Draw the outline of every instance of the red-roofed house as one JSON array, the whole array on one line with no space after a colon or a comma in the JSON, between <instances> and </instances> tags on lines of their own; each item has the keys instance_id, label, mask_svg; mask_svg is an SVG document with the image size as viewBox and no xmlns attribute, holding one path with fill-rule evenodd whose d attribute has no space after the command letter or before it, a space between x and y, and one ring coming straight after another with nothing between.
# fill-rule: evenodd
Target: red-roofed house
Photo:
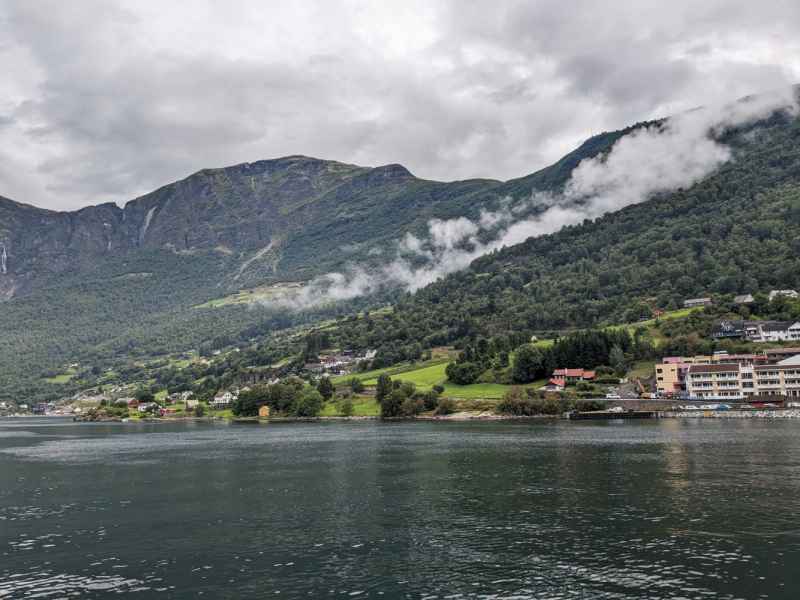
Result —
<instances>
[{"instance_id":1,"label":"red-roofed house","mask_svg":"<svg viewBox=\"0 0 800 600\"><path fill-rule=\"evenodd\" d=\"M595 371L586 371L583 369L555 369L552 375L555 378L561 378L567 381L581 381L589 379L594 379L595 375Z\"/></svg>"},{"instance_id":2,"label":"red-roofed house","mask_svg":"<svg viewBox=\"0 0 800 600\"><path fill-rule=\"evenodd\" d=\"M564 379L555 378L551 378L542 388L548 391L562 391L564 388L566 383Z\"/></svg>"},{"instance_id":3,"label":"red-roofed house","mask_svg":"<svg viewBox=\"0 0 800 600\"><path fill-rule=\"evenodd\" d=\"M135 408L139 406L139 404L140 404L138 400L134 398L127 400L127 406L131 408Z\"/></svg>"}]
</instances>

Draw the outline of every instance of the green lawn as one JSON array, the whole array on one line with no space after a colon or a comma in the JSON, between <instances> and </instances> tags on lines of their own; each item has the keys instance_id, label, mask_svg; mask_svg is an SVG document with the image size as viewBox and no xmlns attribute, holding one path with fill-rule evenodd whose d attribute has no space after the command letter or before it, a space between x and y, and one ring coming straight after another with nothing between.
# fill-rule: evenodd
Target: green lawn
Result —
<instances>
[{"instance_id":1,"label":"green lawn","mask_svg":"<svg viewBox=\"0 0 800 600\"><path fill-rule=\"evenodd\" d=\"M412 382L419 388L429 388L435 384L441 384L445 388L443 396L450 397L479 398L501 398L505 392L512 386L499 384L489 383L484 384L480 383L462 386L449 382L445 374L446 364L442 364L398 375L393 378ZM547 380L541 380L522 387L538 387L544 384ZM365 385L377 385L377 378L364 381Z\"/></svg>"},{"instance_id":2,"label":"green lawn","mask_svg":"<svg viewBox=\"0 0 800 600\"><path fill-rule=\"evenodd\" d=\"M535 347L540 348L545 348L553 345L555 340L551 339L547 339L549 340L539 340L531 344Z\"/></svg>"},{"instance_id":3,"label":"green lawn","mask_svg":"<svg viewBox=\"0 0 800 600\"><path fill-rule=\"evenodd\" d=\"M394 378L399 378L403 380L412 382L419 387L424 387L428 388L437 383L443 383L446 379L445 370L448 364L445 363L428 367L394 376ZM381 369L369 373L375 377L364 381L365 385L377 385L377 376L389 369Z\"/></svg>"},{"instance_id":4,"label":"green lawn","mask_svg":"<svg viewBox=\"0 0 800 600\"><path fill-rule=\"evenodd\" d=\"M375 402L374 397L354 397L353 400L355 407L355 415L380 415L380 405ZM327 402L324 409L320 414L320 416L340 415L342 413L336 408L337 404L341 404L341 400L334 402Z\"/></svg>"}]
</instances>

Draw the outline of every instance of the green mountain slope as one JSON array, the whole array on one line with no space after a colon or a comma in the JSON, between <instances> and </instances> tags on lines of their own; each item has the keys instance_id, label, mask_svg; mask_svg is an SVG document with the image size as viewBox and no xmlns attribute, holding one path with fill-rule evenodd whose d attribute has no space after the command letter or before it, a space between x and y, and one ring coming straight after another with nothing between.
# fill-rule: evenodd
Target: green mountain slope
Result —
<instances>
[{"instance_id":1,"label":"green mountain slope","mask_svg":"<svg viewBox=\"0 0 800 600\"><path fill-rule=\"evenodd\" d=\"M48 211L0 198L0 253L6 252L6 271L0 274L0 383L6 396L46 394L49 387L37 377L60 363L127 355L156 354L197 347L201 342L226 333L264 325L266 309L251 310L241 304L200 311L192 307L229 295L237 289L292 279L307 280L355 261L363 266L378 265L393 257L393 243L409 232L424 233L431 218L478 217L481 208L494 209L503 197L530 195L533 189L558 189L581 159L606 151L625 131L598 135L557 164L525 178L504 183L486 180L445 183L419 180L398 164L373 169L298 156L203 171L126 204L123 209L109 203L72 212ZM311 310L299 315L269 317L278 328L309 319ZM321 309L322 316L336 316L342 309Z\"/></svg>"},{"instance_id":2,"label":"green mountain slope","mask_svg":"<svg viewBox=\"0 0 800 600\"><path fill-rule=\"evenodd\" d=\"M62 389L40 377L66 361L110 366L115 360L187 350L216 338L243 345L266 336L263 360L287 356L285 349L270 351L270 333L295 327L307 327L392 299L388 296L290 311L275 307L232 303L212 308L194 308L239 289L291 279L307 280L354 262L367 269L392 259L395 241L409 233L424 234L431 219L479 218L481 209L495 210L504 198L524 199L534 190L559 192L582 159L606 152L627 130L597 136L548 169L508 183L484 180L444 183L419 180L398 164L374 169L295 157L201 172L120 207L104 205L66 214L48 211L0 200L0 242L7 253L7 272L0 275L0 291L8 301L0 305L0 399L43 398ZM633 319L691 296L795 287L799 282L800 162L797 121L778 115L766 121L723 133L719 140L734 150L735 159L701 183L597 219L478 258L471 267L398 299L390 316L342 320L331 329L336 345L378 349L385 364L420 348L444 345L467 336L493 336L496 332L594 327ZM534 206L516 216L521 219L544 207Z\"/></svg>"},{"instance_id":3,"label":"green mountain slope","mask_svg":"<svg viewBox=\"0 0 800 600\"><path fill-rule=\"evenodd\" d=\"M378 347L389 363L403 358L416 343L429 347L445 345L467 336L472 338L510 331L566 329L603 326L650 317L652 309L680 307L685 298L763 292L800 286L800 120L777 115L767 121L724 133L722 141L735 149L735 159L703 182L576 226L572 226L478 258L469 267L397 300L390 328L341 322L334 343L359 348ZM778 317L800 319L800 303L787 303Z\"/></svg>"}]
</instances>

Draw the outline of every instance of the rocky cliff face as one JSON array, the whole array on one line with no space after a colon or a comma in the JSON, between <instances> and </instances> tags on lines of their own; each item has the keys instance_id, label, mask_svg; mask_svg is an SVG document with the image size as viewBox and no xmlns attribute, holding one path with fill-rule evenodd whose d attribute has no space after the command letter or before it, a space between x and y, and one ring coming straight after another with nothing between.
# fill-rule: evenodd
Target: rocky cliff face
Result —
<instances>
[{"instance_id":1,"label":"rocky cliff face","mask_svg":"<svg viewBox=\"0 0 800 600\"><path fill-rule=\"evenodd\" d=\"M86 271L111 256L134 255L141 249L168 247L177 254L212 248L225 253L240 253L245 263L251 253L258 253L257 260L274 268L284 248L298 231L307 226L324 213L349 212L358 213L365 195L381 201L416 180L405 168L395 165L373 169L295 156L220 169L208 169L129 202L122 208L112 204L93 206L72 212L58 212L41 209L0 197L0 302L44 288L53 283Z\"/></svg>"},{"instance_id":2,"label":"rocky cliff face","mask_svg":"<svg viewBox=\"0 0 800 600\"><path fill-rule=\"evenodd\" d=\"M242 164L220 169L206 169L127 203L124 208L108 203L67 213L45 210L0 197L0 303L65 282L109 260L130 255L131 273L147 271L146 265L136 263L137 253L155 248L170 248L176 255L212 249L241 260L226 286L243 286L247 281L276 275L304 279L347 262L379 262L382 248L410 232L423 233L430 218L478 217L479 210L507 196L523 198L534 190L554 189L563 184L581 159L607 150L626 130L594 137L554 166L505 184L491 179L444 183L420 180L399 164L370 168L298 156Z\"/></svg>"}]
</instances>

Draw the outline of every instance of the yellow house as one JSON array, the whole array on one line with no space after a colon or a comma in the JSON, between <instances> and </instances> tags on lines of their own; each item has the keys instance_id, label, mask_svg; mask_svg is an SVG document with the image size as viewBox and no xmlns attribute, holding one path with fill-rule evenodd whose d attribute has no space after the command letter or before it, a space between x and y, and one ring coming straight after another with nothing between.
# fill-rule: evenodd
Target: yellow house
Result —
<instances>
[{"instance_id":1,"label":"yellow house","mask_svg":"<svg viewBox=\"0 0 800 600\"><path fill-rule=\"evenodd\" d=\"M259 409L259 416L261 417L265 417L269 416L270 408L267 406L261 406Z\"/></svg>"}]
</instances>

